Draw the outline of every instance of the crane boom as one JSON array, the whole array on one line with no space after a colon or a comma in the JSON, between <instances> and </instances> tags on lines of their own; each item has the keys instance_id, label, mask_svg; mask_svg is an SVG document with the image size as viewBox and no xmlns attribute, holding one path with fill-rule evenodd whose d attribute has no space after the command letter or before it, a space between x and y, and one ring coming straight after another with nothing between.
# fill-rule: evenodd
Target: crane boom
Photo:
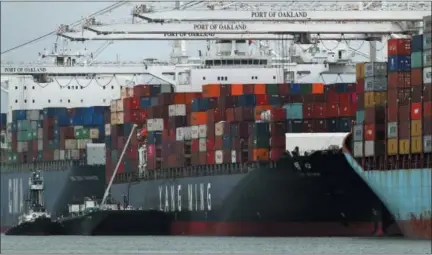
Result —
<instances>
[{"instance_id":1,"label":"crane boom","mask_svg":"<svg viewBox=\"0 0 432 255\"><path fill-rule=\"evenodd\" d=\"M89 40L106 41L118 41L123 40L127 41L140 40L292 40L294 37L290 35L286 35L282 36L274 34L225 34L203 33L176 33L154 34L118 34L98 35L95 33L88 31L84 31L83 33L79 32L73 32L58 34L60 36L72 41L85 41ZM369 38L367 36L358 34L325 34L321 35L315 34L311 34L311 40L364 40Z\"/></svg>"},{"instance_id":2,"label":"crane boom","mask_svg":"<svg viewBox=\"0 0 432 255\"><path fill-rule=\"evenodd\" d=\"M400 25L392 23L379 23L335 24L289 24L278 23L272 24L254 23L250 24L240 23L212 23L160 24L122 24L110 25L92 26L84 27L90 31L102 34L155 34L178 33L199 33L238 34L273 34L296 33L338 34L380 34L403 33L409 31Z\"/></svg>"},{"instance_id":3,"label":"crane boom","mask_svg":"<svg viewBox=\"0 0 432 255\"><path fill-rule=\"evenodd\" d=\"M249 11L207 10L177 10L165 12L140 14L141 18L152 21L170 20L181 21L240 21L286 21L341 21L348 22L371 21L421 21L423 16L430 15L431 11L430 9L425 11L266 11Z\"/></svg>"}]
</instances>

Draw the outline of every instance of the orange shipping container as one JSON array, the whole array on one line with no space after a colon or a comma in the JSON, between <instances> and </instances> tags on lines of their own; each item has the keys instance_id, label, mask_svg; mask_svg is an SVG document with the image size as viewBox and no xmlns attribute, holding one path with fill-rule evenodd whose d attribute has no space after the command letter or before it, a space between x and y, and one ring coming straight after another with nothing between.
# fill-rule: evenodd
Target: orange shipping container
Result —
<instances>
[{"instance_id":1,"label":"orange shipping container","mask_svg":"<svg viewBox=\"0 0 432 255\"><path fill-rule=\"evenodd\" d=\"M411 70L411 85L414 86L419 86L423 85L423 68L414 68L412 69Z\"/></svg>"},{"instance_id":2,"label":"orange shipping container","mask_svg":"<svg viewBox=\"0 0 432 255\"><path fill-rule=\"evenodd\" d=\"M207 112L195 112L191 113L191 125L203 125L207 123Z\"/></svg>"},{"instance_id":3,"label":"orange shipping container","mask_svg":"<svg viewBox=\"0 0 432 255\"><path fill-rule=\"evenodd\" d=\"M192 104L192 100L199 98L202 98L202 93L198 92L188 92L186 93L185 94L185 104Z\"/></svg>"},{"instance_id":4,"label":"orange shipping container","mask_svg":"<svg viewBox=\"0 0 432 255\"><path fill-rule=\"evenodd\" d=\"M357 63L356 66L356 78L359 79L364 79L365 77L364 63Z\"/></svg>"},{"instance_id":5,"label":"orange shipping container","mask_svg":"<svg viewBox=\"0 0 432 255\"><path fill-rule=\"evenodd\" d=\"M173 104L186 104L186 93L174 93Z\"/></svg>"},{"instance_id":6,"label":"orange shipping container","mask_svg":"<svg viewBox=\"0 0 432 255\"><path fill-rule=\"evenodd\" d=\"M234 96L238 96L243 95L243 84L232 84L231 87L231 95Z\"/></svg>"},{"instance_id":7,"label":"orange shipping container","mask_svg":"<svg viewBox=\"0 0 432 255\"><path fill-rule=\"evenodd\" d=\"M266 94L266 85L264 84L255 84L254 89L254 94Z\"/></svg>"},{"instance_id":8,"label":"orange shipping container","mask_svg":"<svg viewBox=\"0 0 432 255\"><path fill-rule=\"evenodd\" d=\"M323 94L324 92L324 84L322 83L313 83L312 86L312 93L315 94Z\"/></svg>"},{"instance_id":9,"label":"orange shipping container","mask_svg":"<svg viewBox=\"0 0 432 255\"><path fill-rule=\"evenodd\" d=\"M203 97L219 97L220 95L220 88L221 88L220 84L206 84L208 85L204 85L202 89Z\"/></svg>"},{"instance_id":10,"label":"orange shipping container","mask_svg":"<svg viewBox=\"0 0 432 255\"><path fill-rule=\"evenodd\" d=\"M261 148L259 149L253 149L253 161L265 161L269 160L269 151L270 150Z\"/></svg>"},{"instance_id":11,"label":"orange shipping container","mask_svg":"<svg viewBox=\"0 0 432 255\"><path fill-rule=\"evenodd\" d=\"M432 103L431 101L429 102L423 102L423 116L424 118L431 117L432 117Z\"/></svg>"},{"instance_id":12,"label":"orange shipping container","mask_svg":"<svg viewBox=\"0 0 432 255\"><path fill-rule=\"evenodd\" d=\"M261 120L261 113L267 110L273 109L271 105L259 105L261 106L256 106L255 109L255 120Z\"/></svg>"}]
</instances>

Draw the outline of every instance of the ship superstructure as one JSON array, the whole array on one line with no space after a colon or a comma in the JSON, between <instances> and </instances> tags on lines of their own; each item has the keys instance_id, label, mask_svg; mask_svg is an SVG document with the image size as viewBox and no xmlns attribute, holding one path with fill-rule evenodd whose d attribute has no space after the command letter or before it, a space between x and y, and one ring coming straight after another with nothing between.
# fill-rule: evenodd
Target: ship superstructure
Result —
<instances>
[{"instance_id":1,"label":"ship superstructure","mask_svg":"<svg viewBox=\"0 0 432 255\"><path fill-rule=\"evenodd\" d=\"M69 108L97 106L108 106L113 100L130 96L124 87L134 87L139 84L156 85L160 87L173 87L176 92L199 92L204 84L228 84L327 83L347 83L355 81L355 58L359 56L373 59L381 59L377 54L377 49L386 47L375 42L391 33L395 38L397 33L407 34L415 30L428 5L417 5L403 4L399 6L389 3L384 7L377 3L366 5L340 4L345 12L330 11L339 4L328 5L313 3L317 4L302 10L292 6L280 6L262 10L249 4L243 5L242 10L226 11L230 7L212 3L203 10L184 12L182 5L178 4L168 17L145 5L139 5L132 11L135 19L146 20L140 24L106 25L92 17L86 20L83 25L86 31L78 31L70 26L61 26L56 33L65 38L64 43L70 40L82 41L87 40L113 42L117 40L153 40L162 39L175 40L172 57L168 62L152 59L145 59L139 63L99 63L92 58L93 54L72 54L59 50L60 45L55 46L53 52L41 54L47 59L53 60L50 64L32 65L2 65L2 74L10 76L9 89L9 113L15 110L29 110L53 107L65 107ZM199 58L191 58L186 55L184 39L207 40L207 50L198 51ZM350 42L356 40L366 40L372 50L366 54L349 46ZM183 184L207 187L209 182L206 177L185 179ZM117 197L124 195L125 189L122 183L117 189ZM260 24L263 18L270 18L271 23ZM141 192L140 188L136 188L136 192L129 194L133 197ZM155 188L166 181L162 180L154 183ZM6 171L15 173L14 167L8 167ZM234 184L242 179L238 176L234 178ZM228 13L234 19L224 20ZM2 202L2 213L8 214ZM49 168L58 168L55 161ZM286 8L293 8L286 12L279 11ZM149 200L163 200L149 196ZM234 3L228 3L234 7L241 7ZM334 39L347 43L334 43ZM12 113L7 121L12 123ZM403 26L395 25L402 22ZM9 179L2 174L2 178Z\"/></svg>"}]
</instances>

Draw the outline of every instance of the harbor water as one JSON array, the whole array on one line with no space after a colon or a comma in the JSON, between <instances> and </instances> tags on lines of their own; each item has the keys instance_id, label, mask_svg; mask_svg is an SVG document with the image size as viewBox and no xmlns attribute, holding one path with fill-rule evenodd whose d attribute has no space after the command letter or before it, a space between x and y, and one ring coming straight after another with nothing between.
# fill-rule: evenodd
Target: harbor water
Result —
<instances>
[{"instance_id":1,"label":"harbor water","mask_svg":"<svg viewBox=\"0 0 432 255\"><path fill-rule=\"evenodd\" d=\"M8 254L166 254L170 253L191 254L203 253L208 254L432 254L432 241L413 240L398 238L238 238L228 237L224 238L206 237L90 237L73 236L31 237L1 236L1 254Z\"/></svg>"}]
</instances>

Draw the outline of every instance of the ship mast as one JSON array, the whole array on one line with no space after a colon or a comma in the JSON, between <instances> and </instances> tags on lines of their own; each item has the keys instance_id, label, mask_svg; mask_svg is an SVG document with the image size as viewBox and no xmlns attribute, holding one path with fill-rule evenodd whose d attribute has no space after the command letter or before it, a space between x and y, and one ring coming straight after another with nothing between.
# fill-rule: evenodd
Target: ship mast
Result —
<instances>
[{"instance_id":1,"label":"ship mast","mask_svg":"<svg viewBox=\"0 0 432 255\"><path fill-rule=\"evenodd\" d=\"M29 203L30 201L29 209L34 210L40 209L44 208L44 181L42 176L41 178L41 174L40 171L36 171L32 173L32 174L29 178Z\"/></svg>"}]
</instances>

